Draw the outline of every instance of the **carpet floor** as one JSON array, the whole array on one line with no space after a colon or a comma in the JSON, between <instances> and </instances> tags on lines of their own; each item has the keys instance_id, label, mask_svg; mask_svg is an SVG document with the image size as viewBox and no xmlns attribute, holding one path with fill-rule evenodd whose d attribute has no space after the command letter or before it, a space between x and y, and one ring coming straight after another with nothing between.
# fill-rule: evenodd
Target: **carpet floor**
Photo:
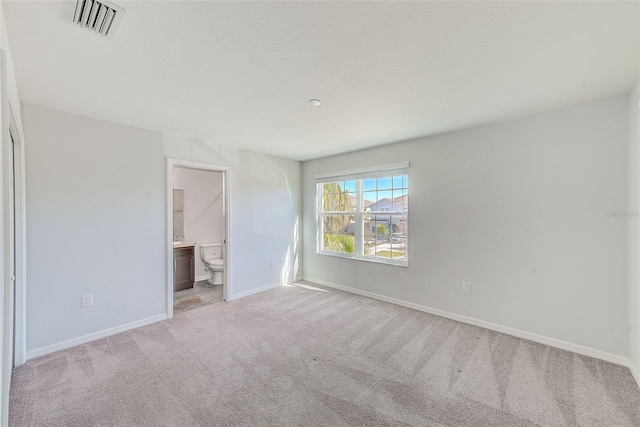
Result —
<instances>
[{"instance_id":1,"label":"carpet floor","mask_svg":"<svg viewBox=\"0 0 640 427\"><path fill-rule=\"evenodd\" d=\"M214 304L175 315L172 319L37 358L16 369L12 378L9 415L11 426L474 426L640 426L640 391L627 368L410 309L308 283L301 282L222 304Z\"/></svg>"}]
</instances>

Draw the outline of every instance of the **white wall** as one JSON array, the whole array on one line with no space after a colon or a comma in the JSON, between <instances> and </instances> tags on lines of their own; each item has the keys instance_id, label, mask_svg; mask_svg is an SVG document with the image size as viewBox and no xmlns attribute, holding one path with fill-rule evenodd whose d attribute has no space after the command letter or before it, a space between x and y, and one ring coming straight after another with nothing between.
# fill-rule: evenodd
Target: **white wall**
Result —
<instances>
[{"instance_id":1,"label":"white wall","mask_svg":"<svg viewBox=\"0 0 640 427\"><path fill-rule=\"evenodd\" d=\"M523 118L303 163L304 233L304 277L345 286L579 345L627 357L627 222L625 218L607 218L604 211L625 209L627 205L627 100L625 96ZM315 175L321 173L410 160L409 235L409 268L404 268L316 254L315 234ZM462 281L471 281L473 291L466 295L461 292Z\"/></svg>"},{"instance_id":2,"label":"white wall","mask_svg":"<svg viewBox=\"0 0 640 427\"><path fill-rule=\"evenodd\" d=\"M301 200L301 162L293 161L181 137L164 135L164 152L167 157L232 167L230 174L231 234L228 239L228 250L232 252L231 263L232 282L233 286L231 298L250 292L254 289L272 284L287 283L302 277L301 243L303 238L300 230L302 209ZM275 267L271 268L271 261L275 262ZM279 266L284 259L284 267Z\"/></svg>"},{"instance_id":3,"label":"white wall","mask_svg":"<svg viewBox=\"0 0 640 427\"><path fill-rule=\"evenodd\" d=\"M15 73L13 65L13 60L5 23L3 8L0 1L0 47L7 52L7 83L9 95L14 108L14 116L18 128L22 132L22 115L20 99Z\"/></svg>"},{"instance_id":4,"label":"white wall","mask_svg":"<svg viewBox=\"0 0 640 427\"><path fill-rule=\"evenodd\" d=\"M230 268L232 275L232 296L279 282L283 276L290 280L294 270L283 273L277 268L271 269L269 258L277 256L296 258L300 239L294 232L300 211L300 163L156 133L25 104L23 113L27 146L26 158L28 269L29 279L27 301L27 350L30 357L95 337L102 332L162 316L166 311L166 236L167 230L166 199L166 157L170 157L224 165L231 167L232 239L228 248L234 254ZM80 308L80 296L94 293L95 305L90 308Z\"/></svg>"},{"instance_id":5,"label":"white wall","mask_svg":"<svg viewBox=\"0 0 640 427\"><path fill-rule=\"evenodd\" d=\"M629 357L636 380L640 383L640 218L631 215L628 219L628 271L629 287L628 291L629 331ZM629 184L628 193L628 208L634 212L640 208L640 88L640 82L630 94L628 107L629 117L628 180Z\"/></svg>"},{"instance_id":6,"label":"white wall","mask_svg":"<svg viewBox=\"0 0 640 427\"><path fill-rule=\"evenodd\" d=\"M26 139L27 237L28 280L27 293L27 352L99 331L159 315L165 312L165 191L165 169L161 134L146 131L32 106L25 104L23 113ZM80 296L93 293L95 306L80 309Z\"/></svg>"},{"instance_id":7,"label":"white wall","mask_svg":"<svg viewBox=\"0 0 640 427\"><path fill-rule=\"evenodd\" d=\"M184 191L184 230L185 241L196 242L195 255L195 270L196 280L206 280L211 276L205 269L200 257L199 244L206 243L223 242L224 237L223 196L223 173L219 172L175 167L173 174L173 187Z\"/></svg>"}]
</instances>

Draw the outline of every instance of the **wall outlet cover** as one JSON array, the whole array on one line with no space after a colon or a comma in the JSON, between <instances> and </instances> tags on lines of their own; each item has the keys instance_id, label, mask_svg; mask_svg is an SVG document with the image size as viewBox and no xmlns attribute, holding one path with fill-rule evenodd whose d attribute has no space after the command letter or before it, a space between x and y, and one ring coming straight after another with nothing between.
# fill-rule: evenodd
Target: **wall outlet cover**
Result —
<instances>
[{"instance_id":1,"label":"wall outlet cover","mask_svg":"<svg viewBox=\"0 0 640 427\"><path fill-rule=\"evenodd\" d=\"M471 286L470 282L463 282L462 285L462 291L465 293L470 293L471 291Z\"/></svg>"},{"instance_id":2,"label":"wall outlet cover","mask_svg":"<svg viewBox=\"0 0 640 427\"><path fill-rule=\"evenodd\" d=\"M91 294L87 295L83 295L81 298L81 307L84 308L89 307L93 305L93 295Z\"/></svg>"}]
</instances>

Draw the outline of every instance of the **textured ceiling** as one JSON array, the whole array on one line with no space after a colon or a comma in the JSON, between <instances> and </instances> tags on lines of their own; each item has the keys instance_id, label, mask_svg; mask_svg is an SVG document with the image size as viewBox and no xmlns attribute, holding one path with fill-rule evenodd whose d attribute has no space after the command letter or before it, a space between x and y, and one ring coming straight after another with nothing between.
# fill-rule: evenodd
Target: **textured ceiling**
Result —
<instances>
[{"instance_id":1,"label":"textured ceiling","mask_svg":"<svg viewBox=\"0 0 640 427\"><path fill-rule=\"evenodd\" d=\"M187 136L294 159L304 160L501 120L628 92L639 77L639 8L637 2L231 2L153 1L114 1L128 10L113 42L72 26L69 21L75 2L2 2L22 101L133 126ZM311 107L307 102L311 98L322 99L321 107Z\"/></svg>"}]
</instances>

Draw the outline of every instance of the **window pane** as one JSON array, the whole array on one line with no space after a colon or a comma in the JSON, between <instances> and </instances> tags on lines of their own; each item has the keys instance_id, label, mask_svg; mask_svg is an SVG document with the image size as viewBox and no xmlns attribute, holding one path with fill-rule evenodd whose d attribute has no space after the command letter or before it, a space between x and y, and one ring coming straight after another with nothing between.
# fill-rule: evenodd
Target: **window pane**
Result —
<instances>
[{"instance_id":1,"label":"window pane","mask_svg":"<svg viewBox=\"0 0 640 427\"><path fill-rule=\"evenodd\" d=\"M376 190L377 190L377 184L376 179L364 179L364 181L363 186L365 191Z\"/></svg>"},{"instance_id":2,"label":"window pane","mask_svg":"<svg viewBox=\"0 0 640 427\"><path fill-rule=\"evenodd\" d=\"M384 257L384 250L388 251L390 244L390 232L389 227L390 219L390 215L374 215L364 219L366 220L364 225L365 231L364 241L365 239L365 255L372 256L379 256L381 252ZM388 259L391 255L387 255Z\"/></svg>"},{"instance_id":3,"label":"window pane","mask_svg":"<svg viewBox=\"0 0 640 427\"><path fill-rule=\"evenodd\" d=\"M394 190L393 195L393 199L395 206L395 210L403 212L408 205L408 197L406 193L406 190Z\"/></svg>"},{"instance_id":4,"label":"window pane","mask_svg":"<svg viewBox=\"0 0 640 427\"><path fill-rule=\"evenodd\" d=\"M344 205L345 210L350 211L355 211L357 207L357 196L356 192L349 192L345 193L347 199L345 201L345 207Z\"/></svg>"},{"instance_id":5,"label":"window pane","mask_svg":"<svg viewBox=\"0 0 640 427\"><path fill-rule=\"evenodd\" d=\"M375 202L372 201L367 199L365 194L365 198L363 201L363 208L365 212L370 210L371 205Z\"/></svg>"},{"instance_id":6,"label":"window pane","mask_svg":"<svg viewBox=\"0 0 640 427\"><path fill-rule=\"evenodd\" d=\"M388 203L392 197L392 191L390 190L386 190L382 191L378 191L378 201L382 201L382 200L386 199Z\"/></svg>"},{"instance_id":7,"label":"window pane","mask_svg":"<svg viewBox=\"0 0 640 427\"><path fill-rule=\"evenodd\" d=\"M407 259L406 255L407 251L408 224L407 215L392 215L392 231L391 235L392 253L393 259L400 260L405 260Z\"/></svg>"},{"instance_id":8,"label":"window pane","mask_svg":"<svg viewBox=\"0 0 640 427\"><path fill-rule=\"evenodd\" d=\"M390 172L387 178L381 173L375 178L348 180L318 184L321 210L318 214L319 239L318 246L323 253L349 254L358 259L363 255L368 259L374 258L380 261L403 265L408 265L401 262L407 260L408 223L408 175L394 175ZM354 213L358 205L362 205L363 213ZM355 232L362 233L362 239L356 239ZM362 242L364 247L355 247ZM356 218L360 223L356 224Z\"/></svg>"},{"instance_id":9,"label":"window pane","mask_svg":"<svg viewBox=\"0 0 640 427\"><path fill-rule=\"evenodd\" d=\"M355 253L355 246L354 223L353 217L348 215L325 215L323 218L323 236L322 249L329 251L347 253Z\"/></svg>"},{"instance_id":10,"label":"window pane","mask_svg":"<svg viewBox=\"0 0 640 427\"><path fill-rule=\"evenodd\" d=\"M392 178L390 177L388 178L379 178L378 181L378 190L382 190L391 189L392 187Z\"/></svg>"},{"instance_id":11,"label":"window pane","mask_svg":"<svg viewBox=\"0 0 640 427\"><path fill-rule=\"evenodd\" d=\"M407 219L406 215L372 215L374 216L365 217L363 226L364 230L364 255L378 258L398 260L406 260L407 244Z\"/></svg>"},{"instance_id":12,"label":"window pane","mask_svg":"<svg viewBox=\"0 0 640 427\"><path fill-rule=\"evenodd\" d=\"M390 211L392 206L391 195L392 197L392 191L388 190L385 191L379 191L375 193L375 195L370 196L376 201L369 206L370 211Z\"/></svg>"},{"instance_id":13,"label":"window pane","mask_svg":"<svg viewBox=\"0 0 640 427\"><path fill-rule=\"evenodd\" d=\"M351 195L344 190L344 182L331 182L327 183L324 183L322 187L323 191L322 196L322 210L326 212L331 211L352 211L355 206L355 194Z\"/></svg>"},{"instance_id":14,"label":"window pane","mask_svg":"<svg viewBox=\"0 0 640 427\"><path fill-rule=\"evenodd\" d=\"M369 207L375 203L377 202L377 192L375 191L365 191L363 192L364 202L364 208Z\"/></svg>"}]
</instances>

